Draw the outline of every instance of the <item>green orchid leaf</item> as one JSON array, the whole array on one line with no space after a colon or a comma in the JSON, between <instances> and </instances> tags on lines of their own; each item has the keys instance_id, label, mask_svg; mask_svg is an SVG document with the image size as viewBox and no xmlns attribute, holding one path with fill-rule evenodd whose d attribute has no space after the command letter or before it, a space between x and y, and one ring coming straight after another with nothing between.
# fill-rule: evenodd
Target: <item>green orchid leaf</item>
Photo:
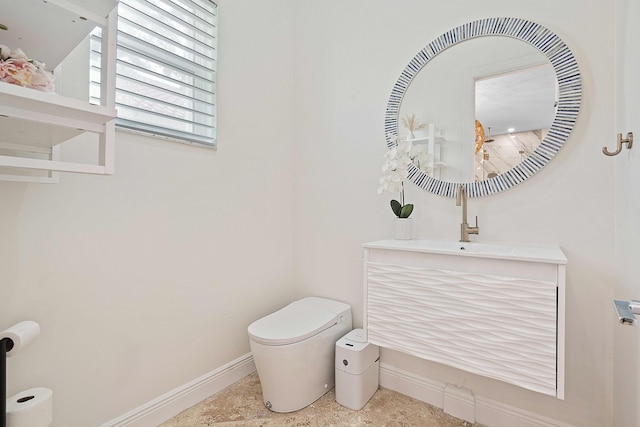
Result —
<instances>
[{"instance_id":1,"label":"green orchid leaf","mask_svg":"<svg viewBox=\"0 0 640 427\"><path fill-rule=\"evenodd\" d=\"M411 214L413 210L414 206L413 204L407 204L402 207L399 217L402 218L408 218Z\"/></svg>"},{"instance_id":2,"label":"green orchid leaf","mask_svg":"<svg viewBox=\"0 0 640 427\"><path fill-rule=\"evenodd\" d=\"M401 204L396 200L391 200L390 204L392 210L396 216L400 217L402 208Z\"/></svg>"}]
</instances>

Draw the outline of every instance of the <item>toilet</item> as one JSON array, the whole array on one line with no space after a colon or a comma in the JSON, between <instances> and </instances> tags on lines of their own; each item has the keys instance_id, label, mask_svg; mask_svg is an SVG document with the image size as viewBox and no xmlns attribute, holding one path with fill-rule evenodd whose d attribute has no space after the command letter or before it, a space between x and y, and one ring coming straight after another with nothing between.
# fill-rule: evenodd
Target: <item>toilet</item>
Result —
<instances>
[{"instance_id":1,"label":"toilet","mask_svg":"<svg viewBox=\"0 0 640 427\"><path fill-rule=\"evenodd\" d=\"M318 297L309 297L294 302L273 313L253 322L248 328L251 349L262 389L263 400L266 407L275 412L292 412L308 406L334 387L335 381L334 361L336 341L352 329L352 320L351 307L345 303Z\"/></svg>"}]
</instances>

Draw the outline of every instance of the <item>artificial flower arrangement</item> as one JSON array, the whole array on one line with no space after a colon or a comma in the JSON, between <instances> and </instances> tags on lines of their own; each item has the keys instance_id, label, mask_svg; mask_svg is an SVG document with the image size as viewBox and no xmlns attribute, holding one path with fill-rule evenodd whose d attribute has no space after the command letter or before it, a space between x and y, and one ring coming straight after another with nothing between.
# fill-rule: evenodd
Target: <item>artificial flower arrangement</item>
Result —
<instances>
[{"instance_id":1,"label":"artificial flower arrangement","mask_svg":"<svg viewBox=\"0 0 640 427\"><path fill-rule=\"evenodd\" d=\"M411 141L403 140L397 136L393 135L388 135L388 137L393 143L384 155L382 169L383 174L379 180L380 186L378 189L378 194L385 192L400 193L400 201L393 199L390 203L393 213L399 218L408 218L413 211L414 205L409 203L405 204L404 189L404 181L408 176L408 171L409 165L413 163L417 167L425 173L430 174L432 169L428 167L430 157L424 146L413 145Z\"/></svg>"},{"instance_id":2,"label":"artificial flower arrangement","mask_svg":"<svg viewBox=\"0 0 640 427\"><path fill-rule=\"evenodd\" d=\"M29 59L22 50L18 48L13 51L4 45L0 45L0 81L46 92L52 92L54 89L54 77L52 73L47 71L45 64L33 59Z\"/></svg>"}]
</instances>

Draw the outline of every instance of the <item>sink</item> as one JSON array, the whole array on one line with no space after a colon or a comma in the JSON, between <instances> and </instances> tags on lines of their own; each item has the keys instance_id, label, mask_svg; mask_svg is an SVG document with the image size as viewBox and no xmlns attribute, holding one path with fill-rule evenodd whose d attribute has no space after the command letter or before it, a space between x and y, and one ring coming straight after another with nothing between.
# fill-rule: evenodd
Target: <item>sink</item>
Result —
<instances>
[{"instance_id":1,"label":"sink","mask_svg":"<svg viewBox=\"0 0 640 427\"><path fill-rule=\"evenodd\" d=\"M382 240L365 244L364 247L383 249L383 248L420 252L442 254L452 254L464 256L544 262L553 262L566 265L566 257L557 245L543 244L530 244L495 242L462 242L451 240Z\"/></svg>"},{"instance_id":2,"label":"sink","mask_svg":"<svg viewBox=\"0 0 640 427\"><path fill-rule=\"evenodd\" d=\"M452 251L456 252L458 251L465 252L484 253L488 254L509 253L515 250L514 246L510 244L494 243L463 242L451 241L439 241L435 240L433 241L421 241L421 244L426 248L435 250Z\"/></svg>"}]
</instances>

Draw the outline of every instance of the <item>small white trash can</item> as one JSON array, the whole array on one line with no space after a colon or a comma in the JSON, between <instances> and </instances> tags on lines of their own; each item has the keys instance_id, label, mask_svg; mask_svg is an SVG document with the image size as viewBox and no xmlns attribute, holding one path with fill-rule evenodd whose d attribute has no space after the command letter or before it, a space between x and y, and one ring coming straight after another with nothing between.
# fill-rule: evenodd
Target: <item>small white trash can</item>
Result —
<instances>
[{"instance_id":1,"label":"small white trash can","mask_svg":"<svg viewBox=\"0 0 640 427\"><path fill-rule=\"evenodd\" d=\"M363 329L354 329L336 342L335 378L335 387L336 401L347 408L358 410L364 406L378 389L379 377L379 347L363 340Z\"/></svg>"}]
</instances>

